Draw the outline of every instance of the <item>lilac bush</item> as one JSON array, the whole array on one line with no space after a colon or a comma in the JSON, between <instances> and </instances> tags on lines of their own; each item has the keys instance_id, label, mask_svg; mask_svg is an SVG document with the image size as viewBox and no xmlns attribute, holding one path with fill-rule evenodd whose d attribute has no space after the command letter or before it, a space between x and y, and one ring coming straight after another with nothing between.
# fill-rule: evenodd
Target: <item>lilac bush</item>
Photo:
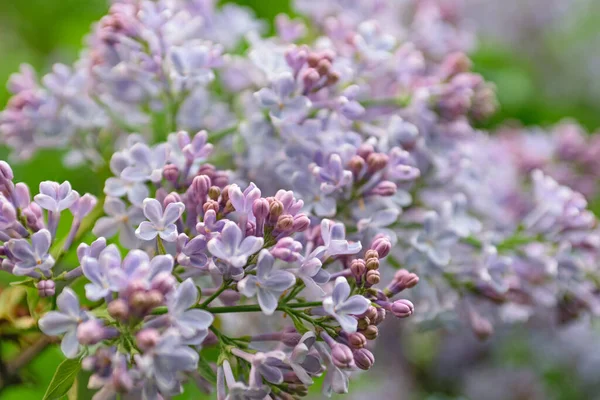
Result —
<instances>
[{"instance_id":1,"label":"lilac bush","mask_svg":"<svg viewBox=\"0 0 600 400\"><path fill-rule=\"evenodd\" d=\"M58 65L38 82L31 68L25 67L8 82L14 96L0 116L0 138L11 147L14 162L24 161L42 148L68 149L66 163L78 161L103 174L104 191L80 196L67 182L43 182L32 202L29 187L16 181L8 162L0 161L0 230L2 271L26 278L14 284L32 289L27 301L42 308L37 325L45 336L61 336L64 355L92 372L89 388L100 389L95 398L171 398L192 382L221 399L291 399L303 396L320 375L324 394L347 392L352 371L370 369L376 361L370 350L386 317L445 323L458 319L480 337L491 335L495 324L526 319L540 308L567 311L573 316L600 311L596 263L600 241L585 195L593 194L580 167L596 161L581 137L567 132L553 151L562 153L562 167L553 168L554 157L538 160L519 143L525 136L491 136L474 126L497 108L493 86L473 72L466 54L474 40L450 2L418 1L411 8L394 1L295 1L303 20L277 17L277 35L264 37L265 25L244 8L199 0L119 0L93 28L86 49L73 67ZM59 368L49 391L69 390ZM67 209L74 216L66 237L57 236L67 224ZM209 358L209 348L216 348L217 358Z\"/></svg>"}]
</instances>

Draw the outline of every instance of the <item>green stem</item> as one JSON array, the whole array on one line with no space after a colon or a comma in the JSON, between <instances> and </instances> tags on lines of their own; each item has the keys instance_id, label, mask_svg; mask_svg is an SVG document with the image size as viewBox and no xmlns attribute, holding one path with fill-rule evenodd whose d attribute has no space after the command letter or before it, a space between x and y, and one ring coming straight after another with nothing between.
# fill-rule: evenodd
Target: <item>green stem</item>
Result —
<instances>
[{"instance_id":1,"label":"green stem","mask_svg":"<svg viewBox=\"0 0 600 400\"><path fill-rule=\"evenodd\" d=\"M158 237L157 235L157 243L158 253L162 255L166 255L167 253L162 240L159 235Z\"/></svg>"},{"instance_id":2,"label":"green stem","mask_svg":"<svg viewBox=\"0 0 600 400\"><path fill-rule=\"evenodd\" d=\"M199 308L205 308L215 299L228 288L231 282L230 280L225 280L227 281L224 281L219 289L209 297L202 303L199 306Z\"/></svg>"}]
</instances>

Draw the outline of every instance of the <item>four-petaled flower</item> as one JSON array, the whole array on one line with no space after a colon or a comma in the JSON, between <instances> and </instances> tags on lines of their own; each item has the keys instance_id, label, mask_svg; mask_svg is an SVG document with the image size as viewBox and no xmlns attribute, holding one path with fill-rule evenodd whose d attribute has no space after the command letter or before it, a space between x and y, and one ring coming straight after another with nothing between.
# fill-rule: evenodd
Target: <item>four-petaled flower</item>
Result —
<instances>
[{"instance_id":1,"label":"four-petaled flower","mask_svg":"<svg viewBox=\"0 0 600 400\"><path fill-rule=\"evenodd\" d=\"M299 380L306 385L310 385L314 383L310 375L316 375L323 370L319 359L316 355L310 354L310 349L316 341L316 336L314 332L308 330L301 338L298 344L297 344L289 357L289 364Z\"/></svg>"},{"instance_id":2,"label":"four-petaled flower","mask_svg":"<svg viewBox=\"0 0 600 400\"><path fill-rule=\"evenodd\" d=\"M105 201L104 206L104 210L107 216L99 218L94 227L92 232L98 237L110 238L114 236L119 232L119 243L128 249L135 247L138 242L135 233L135 227L145 219L141 208L134 205L127 208L126 204L120 199L112 197L108 197Z\"/></svg>"},{"instance_id":3,"label":"four-petaled flower","mask_svg":"<svg viewBox=\"0 0 600 400\"><path fill-rule=\"evenodd\" d=\"M252 275L248 275L238 283L238 290L247 297L252 297L257 295L258 301L262 311L267 315L273 314L278 305L278 299L281 294L295 284L295 278L293 274L287 271L273 270L273 265L275 260L268 250L263 249L258 256L256 276Z\"/></svg>"},{"instance_id":4,"label":"four-petaled flower","mask_svg":"<svg viewBox=\"0 0 600 400\"><path fill-rule=\"evenodd\" d=\"M173 327L177 328L182 337L182 341L187 344L196 345L200 345L208 333L208 329L212 324L214 320L213 315L206 311L192 308L197 304L198 298L198 290L191 279L188 279L179 285L177 289L170 295L167 301L168 312L168 316Z\"/></svg>"},{"instance_id":5,"label":"four-petaled flower","mask_svg":"<svg viewBox=\"0 0 600 400\"><path fill-rule=\"evenodd\" d=\"M143 221L135 231L136 236L141 239L147 241L152 240L158 236L164 240L170 242L174 242L177 238L177 228L175 223L181 216L185 208L184 203L178 202L168 204L164 211L162 205L158 200L151 198L146 198L143 203L143 213L149 221Z\"/></svg>"},{"instance_id":6,"label":"four-petaled flower","mask_svg":"<svg viewBox=\"0 0 600 400\"><path fill-rule=\"evenodd\" d=\"M296 83L291 73L285 72L279 75L273 83L272 88L263 88L254 94L255 97L261 106L269 109L271 117L281 120L288 120L297 119L303 117L309 109L311 105L311 101L306 96L298 95L294 95L296 88Z\"/></svg>"},{"instance_id":7,"label":"four-petaled flower","mask_svg":"<svg viewBox=\"0 0 600 400\"><path fill-rule=\"evenodd\" d=\"M13 261L15 266L12 272L15 275L26 275L32 272L36 269L43 271L47 271L51 269L55 262L53 257L49 253L51 242L51 236L49 230L43 229L31 235L31 242L26 239L12 239L7 242L6 247L8 251L10 260Z\"/></svg>"},{"instance_id":8,"label":"four-petaled flower","mask_svg":"<svg viewBox=\"0 0 600 400\"><path fill-rule=\"evenodd\" d=\"M87 321L90 318L88 314L80 309L79 301L76 294L69 288L65 288L61 294L57 298L57 304L59 311L51 311L45 314L39 321L39 326L42 332L48 335L54 336L64 334L61 344L61 348L64 354L69 358L73 358L78 355L79 347L79 343L77 337L77 329L80 323Z\"/></svg>"},{"instance_id":9,"label":"four-petaled flower","mask_svg":"<svg viewBox=\"0 0 600 400\"><path fill-rule=\"evenodd\" d=\"M334 317L338 322L343 330L348 333L353 333L357 331L357 320L354 316L366 312L371 302L363 296L359 295L350 296L351 289L345 277L338 277L335 282L334 289L331 296L326 297L323 301L323 307L326 313Z\"/></svg>"},{"instance_id":10,"label":"four-petaled flower","mask_svg":"<svg viewBox=\"0 0 600 400\"><path fill-rule=\"evenodd\" d=\"M40 183L39 187L40 193L34 197L35 202L41 207L49 211L57 213L69 208L76 202L79 197L79 195L77 191L72 190L70 183L66 181L59 185L57 182L45 181Z\"/></svg>"},{"instance_id":11,"label":"four-petaled flower","mask_svg":"<svg viewBox=\"0 0 600 400\"><path fill-rule=\"evenodd\" d=\"M219 235L208 242L208 249L213 256L235 267L241 268L245 266L249 257L257 252L262 247L264 242L263 238L259 238L254 236L249 236L244 239L241 229L233 222L227 222Z\"/></svg>"}]
</instances>

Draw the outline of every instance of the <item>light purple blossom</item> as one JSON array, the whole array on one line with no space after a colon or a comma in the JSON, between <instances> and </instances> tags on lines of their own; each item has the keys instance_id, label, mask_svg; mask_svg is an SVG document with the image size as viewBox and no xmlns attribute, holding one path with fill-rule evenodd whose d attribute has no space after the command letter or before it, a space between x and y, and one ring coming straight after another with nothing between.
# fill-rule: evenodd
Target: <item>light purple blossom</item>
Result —
<instances>
[{"instance_id":1,"label":"light purple blossom","mask_svg":"<svg viewBox=\"0 0 600 400\"><path fill-rule=\"evenodd\" d=\"M250 185L242 192L238 185L234 184L230 185L229 192L229 196L232 204L236 211L244 215L252 222L256 219L255 218L252 210L253 202L261 197L261 191L254 183L250 183Z\"/></svg>"},{"instance_id":2,"label":"light purple blossom","mask_svg":"<svg viewBox=\"0 0 600 400\"><path fill-rule=\"evenodd\" d=\"M110 177L105 181L104 192L107 196L116 197L121 197L126 195L130 202L135 205L140 206L142 205L143 200L149 196L149 190L144 182L136 181L125 179L121 176L122 171L130 165L130 159L122 152L117 152L112 157L110 161L110 167L115 177Z\"/></svg>"},{"instance_id":3,"label":"light purple blossom","mask_svg":"<svg viewBox=\"0 0 600 400\"><path fill-rule=\"evenodd\" d=\"M192 308L197 304L198 298L198 290L191 279L187 279L179 285L175 291L170 294L167 300L168 314L169 320L172 326L176 328L182 337L182 341L187 344L196 345L200 345L208 333L208 328L212 325L214 318L209 312L202 310Z\"/></svg>"},{"instance_id":4,"label":"light purple blossom","mask_svg":"<svg viewBox=\"0 0 600 400\"><path fill-rule=\"evenodd\" d=\"M208 210L204 215L203 221L199 222L196 226L197 233L203 235L208 239L212 239L219 235L225 225L226 221L224 220L217 220L217 216L215 210Z\"/></svg>"},{"instance_id":5,"label":"light purple blossom","mask_svg":"<svg viewBox=\"0 0 600 400\"><path fill-rule=\"evenodd\" d=\"M72 190L70 183L66 181L61 184L50 181L45 181L40 183L39 187L40 193L34 197L35 202L42 208L52 212L57 213L69 208L76 202L79 197L78 192Z\"/></svg>"},{"instance_id":6,"label":"light purple blossom","mask_svg":"<svg viewBox=\"0 0 600 400\"><path fill-rule=\"evenodd\" d=\"M371 301L360 295L350 296L351 289L345 277L338 277L335 282L334 288L332 294L323 300L323 307L326 313L334 317L338 322L343 330L348 333L353 333L357 331L357 319L353 316L363 314L370 305Z\"/></svg>"},{"instance_id":7,"label":"light purple blossom","mask_svg":"<svg viewBox=\"0 0 600 400\"><path fill-rule=\"evenodd\" d=\"M119 233L119 242L126 248L132 248L136 247L138 240L135 234L135 228L145 219L141 208L133 204L128 209L125 202L117 198L111 197L107 197L104 203L104 210L107 216L99 218L93 229L93 233L98 237L110 238Z\"/></svg>"},{"instance_id":8,"label":"light purple blossom","mask_svg":"<svg viewBox=\"0 0 600 400\"><path fill-rule=\"evenodd\" d=\"M361 242L349 243L345 238L346 235L344 223L337 223L327 219L323 219L321 223L321 234L324 244L322 250L322 259L325 259L341 255L350 255L358 253L362 248Z\"/></svg>"},{"instance_id":9,"label":"light purple blossom","mask_svg":"<svg viewBox=\"0 0 600 400\"><path fill-rule=\"evenodd\" d=\"M208 261L208 258L206 250L207 246L207 239L202 235L198 235L189 240L188 236L182 233L178 236L177 243L178 247L180 250L176 261L181 265L186 267L201 268L205 267Z\"/></svg>"},{"instance_id":10,"label":"light purple blossom","mask_svg":"<svg viewBox=\"0 0 600 400\"><path fill-rule=\"evenodd\" d=\"M143 202L143 213L149 221L143 221L135 231L136 236L141 239L147 241L152 240L158 236L162 239L168 242L174 242L177 238L177 227L174 223L180 218L185 209L184 203L178 202L168 204L163 213L163 208L161 204L157 199L149 198Z\"/></svg>"},{"instance_id":11,"label":"light purple blossom","mask_svg":"<svg viewBox=\"0 0 600 400\"><path fill-rule=\"evenodd\" d=\"M208 242L208 249L213 256L235 267L244 267L249 257L262 248L264 242L263 238L259 238L254 236L249 236L244 238L241 230L234 222L227 222L219 235Z\"/></svg>"},{"instance_id":12,"label":"light purple blossom","mask_svg":"<svg viewBox=\"0 0 600 400\"><path fill-rule=\"evenodd\" d=\"M289 72L279 74L273 83L272 88L263 88L255 93L255 97L261 106L269 109L271 117L280 120L288 120L300 118L306 114L311 106L311 102L307 97L300 95L294 95L296 88L296 84L294 78Z\"/></svg>"},{"instance_id":13,"label":"light purple blossom","mask_svg":"<svg viewBox=\"0 0 600 400\"><path fill-rule=\"evenodd\" d=\"M322 192L326 195L332 194L333 192L342 190L352 182L352 172L348 170L344 170L342 160L339 154L330 154L328 161L323 167L316 166L313 170L313 172L318 178L322 182L320 188Z\"/></svg>"},{"instance_id":14,"label":"light purple blossom","mask_svg":"<svg viewBox=\"0 0 600 400\"><path fill-rule=\"evenodd\" d=\"M458 236L448 228L445 223L436 212L432 211L425 214L423 225L423 230L421 231L411 239L411 244L417 251L426 256L429 261L435 265L439 266L443 266L448 264L450 260L450 248L457 242Z\"/></svg>"},{"instance_id":15,"label":"light purple blossom","mask_svg":"<svg viewBox=\"0 0 600 400\"><path fill-rule=\"evenodd\" d=\"M311 347L316 343L316 336L314 332L308 330L301 338L298 344L294 348L289 357L289 364L299 380L306 385L314 384L311 375L317 375L323 370L319 358L315 355L310 353Z\"/></svg>"},{"instance_id":16,"label":"light purple blossom","mask_svg":"<svg viewBox=\"0 0 600 400\"><path fill-rule=\"evenodd\" d=\"M30 240L24 239L12 239L6 243L6 247L9 252L9 258L14 264L13 274L18 275L28 275L38 269L42 271L49 271L53 266L55 262L54 258L49 253L52 240L49 230L43 229L31 235Z\"/></svg>"},{"instance_id":17,"label":"light purple blossom","mask_svg":"<svg viewBox=\"0 0 600 400\"><path fill-rule=\"evenodd\" d=\"M53 336L64 334L61 344L61 349L67 358L76 358L80 347L77 337L77 329L80 324L89 319L88 314L80 309L79 301L77 295L69 288L65 288L61 294L57 297L57 304L59 311L51 311L45 314L39 321L39 327L45 334Z\"/></svg>"},{"instance_id":18,"label":"light purple blossom","mask_svg":"<svg viewBox=\"0 0 600 400\"><path fill-rule=\"evenodd\" d=\"M160 144L152 148L143 143L136 143L131 148L128 153L132 161L132 164L123 169L121 173L121 178L135 182L141 182L148 181L157 182L162 179L162 170L167 161L169 149L168 144Z\"/></svg>"},{"instance_id":19,"label":"light purple blossom","mask_svg":"<svg viewBox=\"0 0 600 400\"><path fill-rule=\"evenodd\" d=\"M281 294L295 283L295 278L293 274L287 271L273 270L275 260L268 250L264 249L258 255L256 275L248 275L238 283L238 289L243 296L250 297L257 296L260 307L264 314L269 315L273 314L278 305L278 299Z\"/></svg>"}]
</instances>

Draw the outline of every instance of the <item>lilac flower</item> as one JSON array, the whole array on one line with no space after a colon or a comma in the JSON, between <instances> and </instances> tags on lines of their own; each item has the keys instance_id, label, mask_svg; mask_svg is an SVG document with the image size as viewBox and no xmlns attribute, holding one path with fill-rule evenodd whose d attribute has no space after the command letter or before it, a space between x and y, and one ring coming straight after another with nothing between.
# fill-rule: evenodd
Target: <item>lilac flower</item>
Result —
<instances>
[{"instance_id":1,"label":"lilac flower","mask_svg":"<svg viewBox=\"0 0 600 400\"><path fill-rule=\"evenodd\" d=\"M234 222L227 222L219 235L208 242L208 249L213 256L235 267L244 267L249 257L257 252L262 247L264 242L263 238L259 238L254 236L249 236L243 239L243 234L239 227Z\"/></svg>"},{"instance_id":2,"label":"lilac flower","mask_svg":"<svg viewBox=\"0 0 600 400\"><path fill-rule=\"evenodd\" d=\"M316 250L303 260L296 272L297 276L303 281L309 291L322 295L326 294L320 286L329 282L331 274L322 268L322 263L321 259L323 250L325 249L319 248Z\"/></svg>"},{"instance_id":3,"label":"lilac flower","mask_svg":"<svg viewBox=\"0 0 600 400\"><path fill-rule=\"evenodd\" d=\"M100 254L106 247L106 240L104 237L100 237L93 242L89 245L85 243L80 244L77 249L77 256L80 263L83 261L84 257L98 258Z\"/></svg>"},{"instance_id":4,"label":"lilac flower","mask_svg":"<svg viewBox=\"0 0 600 400\"><path fill-rule=\"evenodd\" d=\"M187 132L183 132L184 135L178 133L179 144L183 154L187 161L191 162L208 157L212 153L213 145L207 142L208 136L206 131L199 131L194 136L190 142Z\"/></svg>"},{"instance_id":5,"label":"lilac flower","mask_svg":"<svg viewBox=\"0 0 600 400\"><path fill-rule=\"evenodd\" d=\"M281 384L283 381L283 374L280 368L281 363L286 359L285 353L276 350L263 353L260 352L253 355L251 363L255 367L257 372L267 381L276 384Z\"/></svg>"},{"instance_id":6,"label":"lilac flower","mask_svg":"<svg viewBox=\"0 0 600 400\"><path fill-rule=\"evenodd\" d=\"M67 358L75 358L79 350L79 343L77 337L77 329L79 324L89 319L88 314L80 309L79 301L76 294L69 288L65 288L61 294L57 297L57 304L59 311L51 311L45 314L39 321L39 328L47 335L54 336L64 334L61 344L61 349Z\"/></svg>"},{"instance_id":7,"label":"lilac flower","mask_svg":"<svg viewBox=\"0 0 600 400\"><path fill-rule=\"evenodd\" d=\"M218 236L221 231L225 225L226 221L224 220L217 220L217 216L215 210L209 210L205 212L203 220L196 225L196 229L199 234L204 235L208 239L212 239Z\"/></svg>"},{"instance_id":8,"label":"lilac flower","mask_svg":"<svg viewBox=\"0 0 600 400\"><path fill-rule=\"evenodd\" d=\"M182 46L172 46L170 54L170 60L173 66L171 75L173 80L188 90L197 85L205 85L211 82L214 78L214 73L211 68L219 66L221 62L220 58L221 48L202 41L188 41Z\"/></svg>"},{"instance_id":9,"label":"lilac flower","mask_svg":"<svg viewBox=\"0 0 600 400\"><path fill-rule=\"evenodd\" d=\"M151 181L156 183L162 179L162 170L167 160L169 148L167 144L160 144L153 148L143 143L135 143L129 151L129 155L133 163L122 170L121 174L121 178L135 182Z\"/></svg>"},{"instance_id":10,"label":"lilac flower","mask_svg":"<svg viewBox=\"0 0 600 400\"><path fill-rule=\"evenodd\" d=\"M308 330L301 338L298 344L297 344L289 357L289 364L299 380L306 385L310 385L314 383L310 375L318 375L322 368L319 358L312 354L310 354L310 350L316 341L316 336L314 332Z\"/></svg>"},{"instance_id":11,"label":"lilac flower","mask_svg":"<svg viewBox=\"0 0 600 400\"><path fill-rule=\"evenodd\" d=\"M317 342L315 345L325 365L327 372L322 388L322 392L325 396L330 397L332 393L343 394L348 392L349 380L349 372L343 370L337 367L333 361L332 357L325 344Z\"/></svg>"},{"instance_id":12,"label":"lilac flower","mask_svg":"<svg viewBox=\"0 0 600 400\"><path fill-rule=\"evenodd\" d=\"M466 237L470 235L479 233L482 228L481 222L476 218L468 214L468 206L466 197L462 194L456 194L452 199L452 201L446 201L442 206L442 210L441 217L446 221L446 225L457 235L460 237Z\"/></svg>"},{"instance_id":13,"label":"lilac flower","mask_svg":"<svg viewBox=\"0 0 600 400\"><path fill-rule=\"evenodd\" d=\"M320 167L316 166L313 170L313 172L318 178L322 182L320 188L322 192L326 195L332 194L333 192L342 190L352 182L352 172L348 170L344 170L341 157L335 153L330 155L328 160L324 167Z\"/></svg>"},{"instance_id":14,"label":"lilac flower","mask_svg":"<svg viewBox=\"0 0 600 400\"><path fill-rule=\"evenodd\" d=\"M257 378L258 373L253 365L251 368L250 373L249 384L247 385L242 382L236 381L228 360L224 360L223 364L218 368L217 375L217 390L219 399L236 400L262 400L266 398L270 392L270 388L267 386L262 384ZM225 386L226 384L229 391L228 395L225 398Z\"/></svg>"},{"instance_id":15,"label":"lilac flower","mask_svg":"<svg viewBox=\"0 0 600 400\"><path fill-rule=\"evenodd\" d=\"M257 264L257 275L248 275L238 283L238 289L240 293L247 297L252 297L257 295L258 301L262 311L267 315L273 314L278 305L278 299L281 294L295 284L295 278L292 273L285 271L273 271L273 265L275 260L268 250L264 249L259 253Z\"/></svg>"},{"instance_id":16,"label":"lilac flower","mask_svg":"<svg viewBox=\"0 0 600 400\"><path fill-rule=\"evenodd\" d=\"M89 193L86 193L75 202L70 208L71 211L75 219L81 220L87 216L95 207L97 203L97 198Z\"/></svg>"},{"instance_id":17,"label":"lilac flower","mask_svg":"<svg viewBox=\"0 0 600 400\"><path fill-rule=\"evenodd\" d=\"M206 253L207 241L203 235L194 236L191 240L183 233L178 236L177 242L178 248L180 251L177 257L177 262L181 265L186 267L201 268L205 267L208 261L208 257Z\"/></svg>"},{"instance_id":18,"label":"lilac flower","mask_svg":"<svg viewBox=\"0 0 600 400\"><path fill-rule=\"evenodd\" d=\"M350 286L345 277L338 277L335 282L334 288L331 296L326 297L323 301L323 306L327 314L333 316L338 322L343 330L348 333L353 333L357 331L357 319L352 315L359 315L365 312L370 305L370 301L361 295L355 295L350 297Z\"/></svg>"},{"instance_id":19,"label":"lilac flower","mask_svg":"<svg viewBox=\"0 0 600 400\"><path fill-rule=\"evenodd\" d=\"M129 158L123 152L117 152L111 157L110 164L110 169L116 177L110 177L105 181L104 192L107 196L116 197L121 197L126 195L130 202L135 205L140 206L145 198L149 197L149 192L148 188L144 182L128 180L121 177L122 171L129 166L130 162Z\"/></svg>"},{"instance_id":20,"label":"lilac flower","mask_svg":"<svg viewBox=\"0 0 600 400\"><path fill-rule=\"evenodd\" d=\"M144 241L152 240L158 236L168 242L174 242L177 238L177 228L175 223L181 216L186 208L182 202L169 203L163 213L163 208L161 204L158 200L151 198L146 198L143 203L143 211L148 221L143 221L135 231L136 236Z\"/></svg>"},{"instance_id":21,"label":"lilac flower","mask_svg":"<svg viewBox=\"0 0 600 400\"><path fill-rule=\"evenodd\" d=\"M167 302L168 314L172 326L176 328L182 337L182 341L187 344L196 345L200 345L208 333L208 329L213 322L214 318L209 312L202 310L192 308L197 304L198 298L198 290L191 279L187 279L179 285L175 291L169 295Z\"/></svg>"},{"instance_id":22,"label":"lilac flower","mask_svg":"<svg viewBox=\"0 0 600 400\"><path fill-rule=\"evenodd\" d=\"M387 178L393 181L399 181L403 182L408 181L412 181L420 176L420 171L417 167L413 165L413 160L408 152L397 147L393 147L389 153L388 164L386 174Z\"/></svg>"},{"instance_id":23,"label":"lilac flower","mask_svg":"<svg viewBox=\"0 0 600 400\"><path fill-rule=\"evenodd\" d=\"M311 102L307 97L300 95L293 96L296 89L296 84L292 75L288 72L283 72L273 82L272 88L264 88L255 93L255 97L261 106L269 109L271 117L280 120L296 119L305 115L311 106Z\"/></svg>"},{"instance_id":24,"label":"lilac flower","mask_svg":"<svg viewBox=\"0 0 600 400\"><path fill-rule=\"evenodd\" d=\"M79 197L79 193L71 189L70 182L66 181L59 185L58 183L50 181L45 181L40 183L39 190L41 192L34 197L35 202L43 208L54 213L58 213L71 207L76 202Z\"/></svg>"},{"instance_id":25,"label":"lilac flower","mask_svg":"<svg viewBox=\"0 0 600 400\"><path fill-rule=\"evenodd\" d=\"M411 240L411 244L417 251L426 256L430 262L437 266L443 266L448 264L450 260L450 248L457 242L457 238L456 234L449 230L436 212L432 211L426 214L423 224L423 230L416 235Z\"/></svg>"},{"instance_id":26,"label":"lilac flower","mask_svg":"<svg viewBox=\"0 0 600 400\"><path fill-rule=\"evenodd\" d=\"M121 270L121 256L118 248L114 245L108 245L98 256L98 258L88 257L84 257L81 262L83 274L91 283L85 284L86 297L93 301L97 301L107 296L112 292L117 292L125 286L123 274Z\"/></svg>"},{"instance_id":27,"label":"lilac flower","mask_svg":"<svg viewBox=\"0 0 600 400\"><path fill-rule=\"evenodd\" d=\"M101 237L110 238L119 233L119 243L128 249L136 247L138 240L135 234L135 226L139 225L144 219L143 213L141 208L135 205L131 206L127 210L125 202L117 198L111 197L107 197L104 203L104 211L108 216L99 218L92 231L97 237Z\"/></svg>"},{"instance_id":28,"label":"lilac flower","mask_svg":"<svg viewBox=\"0 0 600 400\"><path fill-rule=\"evenodd\" d=\"M230 185L229 194L230 200L236 211L237 211L244 215L252 222L256 219L255 218L252 210L253 202L261 197L261 193L260 189L256 187L255 183L250 183L250 185L242 192L238 185L234 184Z\"/></svg>"},{"instance_id":29,"label":"lilac flower","mask_svg":"<svg viewBox=\"0 0 600 400\"><path fill-rule=\"evenodd\" d=\"M171 396L181 392L181 381L180 374L185 371L196 371L199 357L196 351L182 343L180 335L173 330L167 330L163 335L155 346L142 354L134 356L136 363L145 379L144 388L144 398L157 398L157 391L166 396Z\"/></svg>"},{"instance_id":30,"label":"lilac flower","mask_svg":"<svg viewBox=\"0 0 600 400\"><path fill-rule=\"evenodd\" d=\"M54 258L49 253L52 239L49 230L43 229L31 235L31 242L26 239L12 239L7 242L6 247L9 253L9 258L15 265L12 273L16 275L27 275L32 273L37 269L44 271L49 271L53 266L55 262Z\"/></svg>"},{"instance_id":31,"label":"lilac flower","mask_svg":"<svg viewBox=\"0 0 600 400\"><path fill-rule=\"evenodd\" d=\"M292 185L296 191L302 195L302 198L306 200L309 207L313 209L315 214L319 216L331 217L335 216L337 203L335 197L326 195L321 191L313 176L307 173L297 171L292 177Z\"/></svg>"},{"instance_id":32,"label":"lilac flower","mask_svg":"<svg viewBox=\"0 0 600 400\"><path fill-rule=\"evenodd\" d=\"M350 255L358 253L362 248L361 242L349 243L345 238L345 227L343 223L336 223L327 219L323 219L321 223L321 236L324 242L323 249L323 259L325 259L341 255Z\"/></svg>"}]
</instances>

